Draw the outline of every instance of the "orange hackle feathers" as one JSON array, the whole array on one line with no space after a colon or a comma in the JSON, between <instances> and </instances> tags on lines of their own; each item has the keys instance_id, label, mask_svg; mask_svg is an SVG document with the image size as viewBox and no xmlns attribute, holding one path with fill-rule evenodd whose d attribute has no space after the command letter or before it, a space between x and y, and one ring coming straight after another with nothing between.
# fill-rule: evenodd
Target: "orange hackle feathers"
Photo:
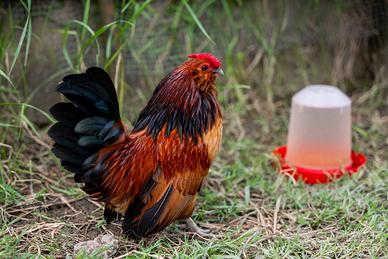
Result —
<instances>
[{"instance_id":1,"label":"orange hackle feathers","mask_svg":"<svg viewBox=\"0 0 388 259\"><path fill-rule=\"evenodd\" d=\"M60 104L58 108L51 110L59 122L51 129L51 135L58 150L56 154L67 169L75 173L75 180L84 183L83 189L94 199L104 202L106 206L104 216L108 223L118 216L124 216L123 233L144 236L161 230L177 219L184 219L190 217L194 210L197 192L202 188L209 169L219 149L222 136L222 117L215 86L216 70L222 63L214 56L205 53L188 55L190 59L168 74L157 86L150 100L139 116L131 132L126 129L119 116L117 99L113 85L108 75L104 72L96 68L89 69L85 74L67 76L58 90L70 100L73 104ZM71 105L72 115L65 112Z\"/></svg>"}]
</instances>

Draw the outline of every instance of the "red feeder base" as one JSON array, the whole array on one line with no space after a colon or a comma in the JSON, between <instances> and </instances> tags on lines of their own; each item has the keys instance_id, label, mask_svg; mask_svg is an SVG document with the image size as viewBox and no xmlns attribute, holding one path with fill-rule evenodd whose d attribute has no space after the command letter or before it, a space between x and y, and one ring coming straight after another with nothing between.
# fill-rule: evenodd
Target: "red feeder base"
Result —
<instances>
[{"instance_id":1,"label":"red feeder base","mask_svg":"<svg viewBox=\"0 0 388 259\"><path fill-rule=\"evenodd\" d=\"M361 153L355 153L353 150L351 156L352 164L342 169L337 169L323 170L298 167L288 165L285 159L287 148L286 146L281 146L272 151L272 154L278 157L280 164L279 172L284 174L297 180L300 178L307 184L315 184L331 182L338 178L342 177L344 172L350 175L357 172L367 161L366 157Z\"/></svg>"}]
</instances>

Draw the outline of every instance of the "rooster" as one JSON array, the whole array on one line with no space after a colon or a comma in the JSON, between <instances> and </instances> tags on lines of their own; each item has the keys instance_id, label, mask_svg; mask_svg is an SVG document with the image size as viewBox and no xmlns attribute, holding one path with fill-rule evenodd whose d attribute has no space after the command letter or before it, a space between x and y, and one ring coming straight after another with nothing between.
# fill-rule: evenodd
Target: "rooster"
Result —
<instances>
[{"instance_id":1,"label":"rooster","mask_svg":"<svg viewBox=\"0 0 388 259\"><path fill-rule=\"evenodd\" d=\"M189 59L164 77L155 89L151 98L138 117L133 129L129 130L120 118L119 109L115 88L109 76L103 69L95 67L87 69L85 73L68 75L57 87L57 91L66 97L71 102L61 102L56 104L49 110L58 122L51 127L48 133L54 142L52 152L60 159L62 167L74 173L74 182L83 183L82 189L93 199L105 203L104 217L108 225L113 220L123 217L122 229L124 234L131 236L146 236L162 230L177 219L186 220L187 227L201 236L209 236L208 231L198 227L191 218L195 206L197 193L201 190L210 167L219 150L222 136L222 115L217 96L215 81L218 74L223 74L220 61L209 53L188 55Z\"/></svg>"}]
</instances>

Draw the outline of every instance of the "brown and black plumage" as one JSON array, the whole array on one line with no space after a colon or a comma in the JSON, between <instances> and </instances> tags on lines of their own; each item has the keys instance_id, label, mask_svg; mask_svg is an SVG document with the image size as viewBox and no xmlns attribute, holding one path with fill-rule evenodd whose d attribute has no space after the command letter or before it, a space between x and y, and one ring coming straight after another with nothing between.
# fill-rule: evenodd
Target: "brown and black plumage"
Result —
<instances>
[{"instance_id":1,"label":"brown and black plumage","mask_svg":"<svg viewBox=\"0 0 388 259\"><path fill-rule=\"evenodd\" d=\"M218 101L215 80L218 73L222 72L218 59L209 54L192 54L190 59L172 71L160 82L146 106L139 116L133 128L130 132L120 119L119 108L114 85L106 72L99 68L90 68L84 73L67 76L57 87L57 91L64 95L70 102L55 104L50 111L58 121L49 131L49 135L54 141L53 151L66 169L74 173L74 181L83 183L83 190L94 199L105 203L104 217L108 223L117 217L123 217L123 232L129 235L145 236L160 231L177 219L187 219L190 226L199 231L190 218L195 207L196 195L203 185L209 169L219 149L222 135L222 115Z\"/></svg>"}]
</instances>

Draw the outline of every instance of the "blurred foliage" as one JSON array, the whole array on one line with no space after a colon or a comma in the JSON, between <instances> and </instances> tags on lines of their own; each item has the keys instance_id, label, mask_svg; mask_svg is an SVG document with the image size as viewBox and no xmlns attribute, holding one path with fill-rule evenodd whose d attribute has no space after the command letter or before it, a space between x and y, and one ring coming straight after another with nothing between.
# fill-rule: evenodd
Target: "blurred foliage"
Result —
<instances>
[{"instance_id":1,"label":"blurred foliage","mask_svg":"<svg viewBox=\"0 0 388 259\"><path fill-rule=\"evenodd\" d=\"M350 94L359 94L368 90L376 83L383 86L378 88L375 105L377 109L383 109L388 91L384 79L387 73L387 63L386 30L381 29L387 22L380 15L388 10L379 0L372 3L360 1L333 1L329 2L315 1L294 1L292 5L282 0L271 1L190 1L186 0L178 1L60 1L50 0L38 1L4 1L0 6L1 17L0 36L0 105L4 112L0 113L1 122L6 132L15 128L28 128L32 135L39 138L35 123L45 125L52 120L46 112L51 105L59 100L54 91L54 86L65 74L84 71L88 66L101 66L109 71L116 86L123 117L133 121L157 84L166 73L185 60L187 54L195 52L212 52L222 60L226 76L218 80L219 97L229 121L248 119L256 112L269 116L288 103L292 94L307 84L320 83L335 84ZM378 45L370 43L377 35L380 40ZM244 128L240 122L238 127L242 133ZM379 8L381 13L372 11Z\"/></svg>"},{"instance_id":2,"label":"blurred foliage","mask_svg":"<svg viewBox=\"0 0 388 259\"><path fill-rule=\"evenodd\" d=\"M155 237L136 242L120 238L120 253L132 256L180 256L193 257L227 255L237 257L252 257L257 255L270 258L301 257L383 257L386 253L386 209L388 112L387 39L387 5L385 0L325 1L246 0L164 1L92 1L22 0L0 2L0 204L1 227L0 256L14 257L24 253L24 257L61 256L72 251L75 242L89 238L82 226L97 234L106 232L101 216L102 209L77 199L64 217L62 207L48 211L33 208L57 202L58 197L78 199L85 194L74 186L71 175L60 170L59 162L52 156L45 131L53 120L46 110L59 98L53 89L65 74L84 71L86 67L98 65L108 70L117 88L123 117L133 121L162 77L175 66L186 60L187 54L195 52L211 52L222 60L225 77L218 79L219 96L224 112L224 134L221 154L212 166L207 185L199 200L200 206L195 215L196 219L215 225L220 232L218 237L211 240L199 240L179 232L176 224ZM288 112L291 95L306 85L315 83L336 84L353 98L353 141L355 150L364 150L369 160L366 170L331 185L308 186L290 181L275 172L269 152L276 146L284 143L287 132Z\"/></svg>"}]
</instances>

